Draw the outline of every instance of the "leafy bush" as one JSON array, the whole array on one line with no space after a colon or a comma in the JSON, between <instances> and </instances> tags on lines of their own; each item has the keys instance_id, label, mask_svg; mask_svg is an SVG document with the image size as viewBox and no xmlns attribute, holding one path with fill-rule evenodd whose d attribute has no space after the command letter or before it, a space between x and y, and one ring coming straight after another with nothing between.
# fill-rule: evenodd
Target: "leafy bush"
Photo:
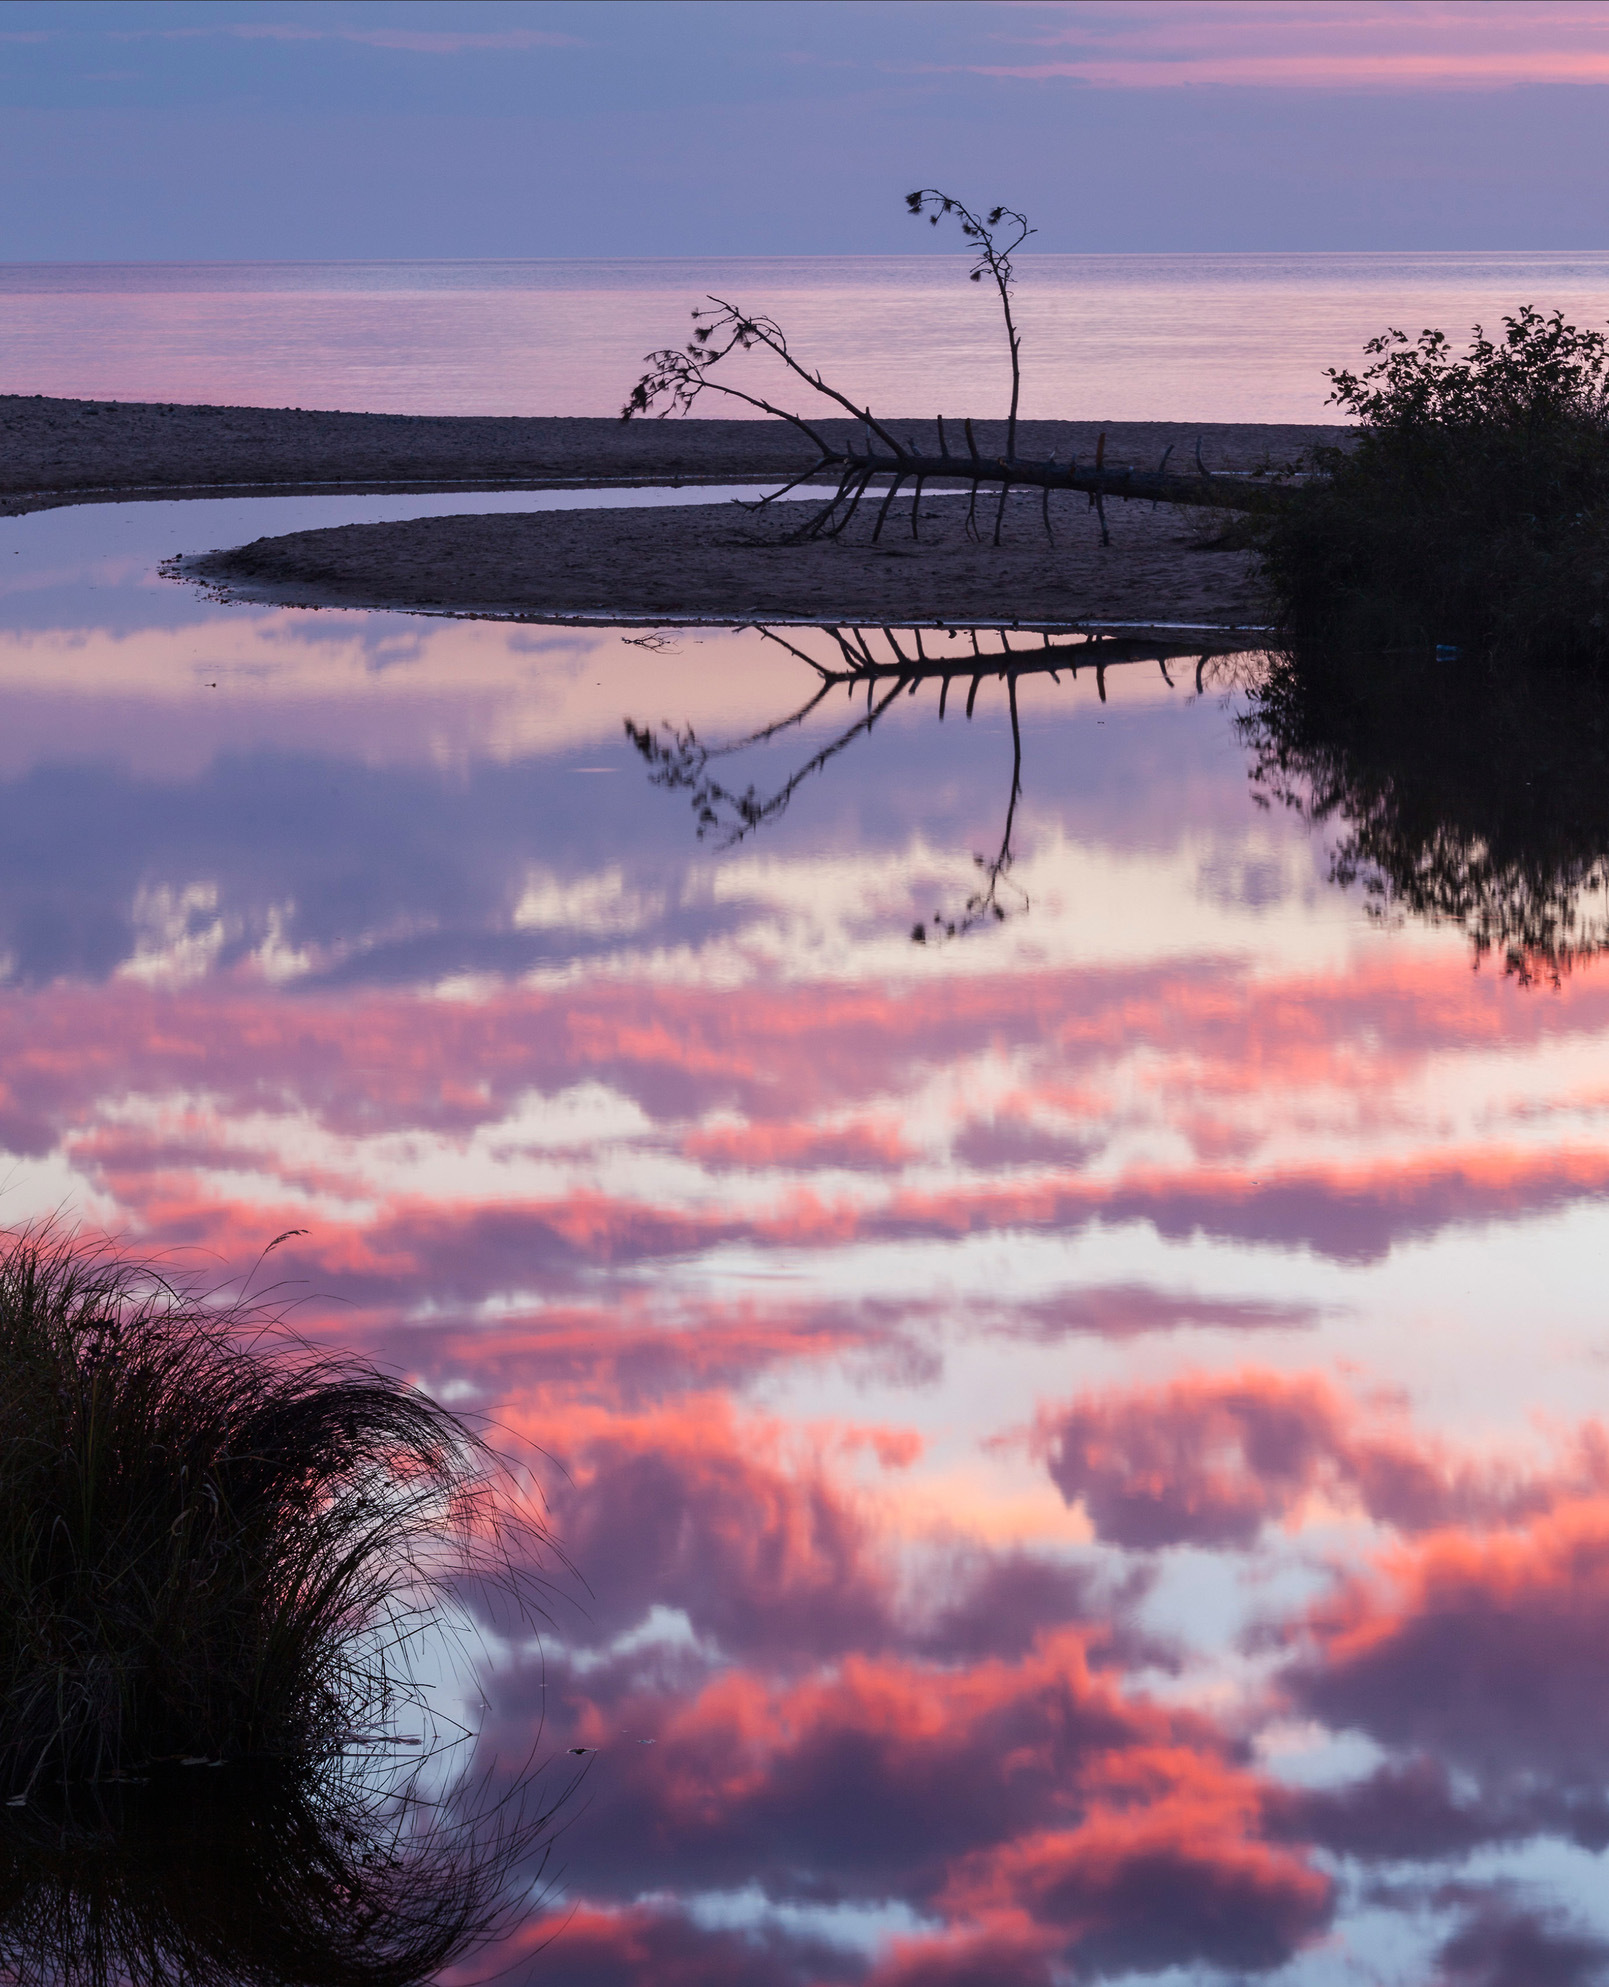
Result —
<instances>
[{"instance_id":1,"label":"leafy bush","mask_svg":"<svg viewBox=\"0 0 1609 1987\"><path fill-rule=\"evenodd\" d=\"M306 1761L335 1754L356 1726L383 1720L396 1689L399 1655L433 1584L479 1561L495 1543L490 1452L460 1421L399 1381L352 1361L316 1356L270 1319L214 1306L148 1270L42 1231L0 1240L0 1794L11 1800L40 1786L128 1776L162 1760L261 1757Z\"/></svg>"},{"instance_id":2,"label":"leafy bush","mask_svg":"<svg viewBox=\"0 0 1609 1987\"><path fill-rule=\"evenodd\" d=\"M1575 671L1438 659L1431 653L1344 653L1320 648L1272 657L1248 690L1240 731L1251 752L1253 791L1265 804L1287 804L1329 839L1331 880L1360 887L1375 911L1464 929L1476 964L1491 957L1520 982L1558 982L1578 964L1609 948L1609 703L1598 680Z\"/></svg>"},{"instance_id":3,"label":"leafy bush","mask_svg":"<svg viewBox=\"0 0 1609 1987\"><path fill-rule=\"evenodd\" d=\"M1320 451L1317 466L1328 474L1272 517L1263 534L1265 573L1275 615L1291 636L1354 648L1446 644L1491 656L1599 663L1609 657L1609 340L1528 306L1504 320L1504 336L1493 342L1477 327L1467 354L1456 355L1441 331L1424 331L1416 344L1398 329L1370 341L1362 373L1331 368L1332 399L1362 424L1354 446Z\"/></svg>"}]
</instances>

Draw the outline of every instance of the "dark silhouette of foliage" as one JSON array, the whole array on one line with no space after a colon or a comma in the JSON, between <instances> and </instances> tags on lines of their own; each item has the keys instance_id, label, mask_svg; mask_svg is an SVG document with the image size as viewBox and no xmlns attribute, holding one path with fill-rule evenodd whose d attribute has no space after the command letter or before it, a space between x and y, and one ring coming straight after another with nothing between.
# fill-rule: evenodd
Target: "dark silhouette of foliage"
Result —
<instances>
[{"instance_id":1,"label":"dark silhouette of foliage","mask_svg":"<svg viewBox=\"0 0 1609 1987\"><path fill-rule=\"evenodd\" d=\"M421 1765L371 1753L318 1762L238 1761L215 1770L160 1769L141 1782L46 1793L20 1811L0 1811L0 1973L20 1987L421 1987L512 1929L540 1883L556 1813L537 1804L530 1775L497 1793L488 1777L460 1775L446 1794L427 1794Z\"/></svg>"},{"instance_id":2,"label":"dark silhouette of foliage","mask_svg":"<svg viewBox=\"0 0 1609 1987\"><path fill-rule=\"evenodd\" d=\"M396 1379L354 1360L314 1352L267 1314L177 1286L159 1272L44 1229L0 1241L0 1781L5 1799L29 1799L42 1787L120 1778L170 1759L315 1761L338 1753L353 1729L384 1724L406 1682L408 1640L448 1581L488 1581L528 1619L534 1582L513 1567L492 1452L463 1422Z\"/></svg>"},{"instance_id":3,"label":"dark silhouette of foliage","mask_svg":"<svg viewBox=\"0 0 1609 1987\"><path fill-rule=\"evenodd\" d=\"M1468 352L1456 355L1442 331L1425 331L1415 343L1398 329L1368 342L1369 364L1360 373L1331 368L1332 399L1362 423L1355 446L1318 452L1323 477L1282 504L1260 528L1266 578L1277 618L1295 639L1359 648L1421 644L1461 648L1481 656L1601 664L1609 655L1609 341L1525 305L1493 341L1477 326Z\"/></svg>"},{"instance_id":4,"label":"dark silhouette of foliage","mask_svg":"<svg viewBox=\"0 0 1609 1987\"><path fill-rule=\"evenodd\" d=\"M1457 358L1444 332L1426 329L1415 344L1396 328L1366 343L1365 351L1375 362L1358 374L1339 368L1325 369L1333 387L1330 397L1370 429L1406 432L1488 426L1517 429L1581 414L1602 417L1609 392L1609 343L1603 334L1567 325L1559 311L1546 318L1532 306L1522 306L1516 316L1504 318L1505 338L1496 344L1476 325L1468 353Z\"/></svg>"},{"instance_id":5,"label":"dark silhouette of foliage","mask_svg":"<svg viewBox=\"0 0 1609 1987\"><path fill-rule=\"evenodd\" d=\"M1275 658L1252 692L1240 729L1254 756L1252 779L1261 798L1295 807L1313 826L1334 833L1331 880L1364 888L1377 912L1460 926L1468 935L1476 963L1493 956L1518 980L1556 983L1577 964L1609 946L1609 691L1593 677L1572 671L1437 659L1431 651L1363 653L1309 649Z\"/></svg>"}]
</instances>

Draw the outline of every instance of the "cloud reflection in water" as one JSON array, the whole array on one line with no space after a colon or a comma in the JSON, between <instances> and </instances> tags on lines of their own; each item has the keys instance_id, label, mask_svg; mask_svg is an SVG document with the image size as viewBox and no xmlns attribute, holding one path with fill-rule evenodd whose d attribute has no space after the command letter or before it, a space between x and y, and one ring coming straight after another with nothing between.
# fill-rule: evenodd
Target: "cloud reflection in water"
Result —
<instances>
[{"instance_id":1,"label":"cloud reflection in water","mask_svg":"<svg viewBox=\"0 0 1609 1987\"><path fill-rule=\"evenodd\" d=\"M376 1353L551 1452L553 1518L589 1580L545 1660L508 1651L491 1676L493 1734L520 1756L543 1708L554 1745L595 1747L588 1812L567 1836L567 1901L520 1936L563 1930L534 1970L565 1981L1028 1983L1134 1976L1593 1981L1606 1962L1598 1860L1609 1837L1597 1707L1609 1559L1609 1445L1599 1289L1609 1157L1609 994L1587 958L1555 988L1470 970L1461 928L1371 921L1297 811L1255 808L1233 699L1185 669L1018 682L1022 759L1010 871L1032 908L952 945L911 944L912 925L973 889L973 854L996 850L1015 756L1006 697L986 681L970 724L923 685L724 856L643 773L622 719L723 740L761 731L810 695L809 672L756 632L678 631L647 649L605 631L540 631L235 609L161 642L126 623L0 649L29 729L4 762L0 1118L14 1215L65 1202L142 1240L243 1261L291 1225L306 1325ZM830 699L741 773L765 794L837 735Z\"/></svg>"}]
</instances>

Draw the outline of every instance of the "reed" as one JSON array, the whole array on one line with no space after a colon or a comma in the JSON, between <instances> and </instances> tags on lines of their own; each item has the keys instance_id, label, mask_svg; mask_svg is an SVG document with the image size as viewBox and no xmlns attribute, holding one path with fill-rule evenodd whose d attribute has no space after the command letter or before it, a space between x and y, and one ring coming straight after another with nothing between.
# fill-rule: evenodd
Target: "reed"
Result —
<instances>
[{"instance_id":1,"label":"reed","mask_svg":"<svg viewBox=\"0 0 1609 1987\"><path fill-rule=\"evenodd\" d=\"M46 1229L0 1240L0 1797L17 1804L43 1786L126 1779L165 1761L263 1759L302 1763L335 1756L357 1728L384 1721L394 1704L409 1641L436 1592L497 1540L489 1449L458 1419L391 1376L354 1360L317 1354L269 1315L212 1302L152 1269Z\"/></svg>"}]
</instances>

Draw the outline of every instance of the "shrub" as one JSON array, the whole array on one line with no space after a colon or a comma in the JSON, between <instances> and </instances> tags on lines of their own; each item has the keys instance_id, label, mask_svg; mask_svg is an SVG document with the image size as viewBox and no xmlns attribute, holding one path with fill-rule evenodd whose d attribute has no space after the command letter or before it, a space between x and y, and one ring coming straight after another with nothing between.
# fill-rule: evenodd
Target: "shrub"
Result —
<instances>
[{"instance_id":1,"label":"shrub","mask_svg":"<svg viewBox=\"0 0 1609 1987\"><path fill-rule=\"evenodd\" d=\"M1609 657L1609 340L1526 306L1504 321L1504 337L1490 341L1477 325L1468 353L1455 355L1442 331L1424 331L1416 344L1396 329L1367 344L1372 363L1360 373L1331 368L1332 399L1362 424L1354 446L1319 451L1317 466L1328 474L1274 514L1262 532L1265 576L1274 615L1293 638L1352 648L1447 644L1478 655L1597 664Z\"/></svg>"},{"instance_id":2,"label":"shrub","mask_svg":"<svg viewBox=\"0 0 1609 1987\"><path fill-rule=\"evenodd\" d=\"M490 1452L460 1421L397 1380L358 1362L317 1355L270 1318L215 1306L147 1269L37 1230L0 1241L0 1794L11 1800L41 1787L133 1775L160 1761L265 1758L301 1763L336 1755L354 1728L384 1719L397 1684L398 1658L434 1584L496 1553Z\"/></svg>"},{"instance_id":3,"label":"shrub","mask_svg":"<svg viewBox=\"0 0 1609 1987\"><path fill-rule=\"evenodd\" d=\"M1516 979L1558 982L1575 964L1609 947L1609 705L1597 680L1573 672L1439 660L1432 654L1312 650L1273 657L1250 693L1239 728L1253 755L1253 788L1264 802L1287 804L1331 837L1331 880L1361 887L1377 912L1462 927L1477 963L1491 955Z\"/></svg>"}]
</instances>

